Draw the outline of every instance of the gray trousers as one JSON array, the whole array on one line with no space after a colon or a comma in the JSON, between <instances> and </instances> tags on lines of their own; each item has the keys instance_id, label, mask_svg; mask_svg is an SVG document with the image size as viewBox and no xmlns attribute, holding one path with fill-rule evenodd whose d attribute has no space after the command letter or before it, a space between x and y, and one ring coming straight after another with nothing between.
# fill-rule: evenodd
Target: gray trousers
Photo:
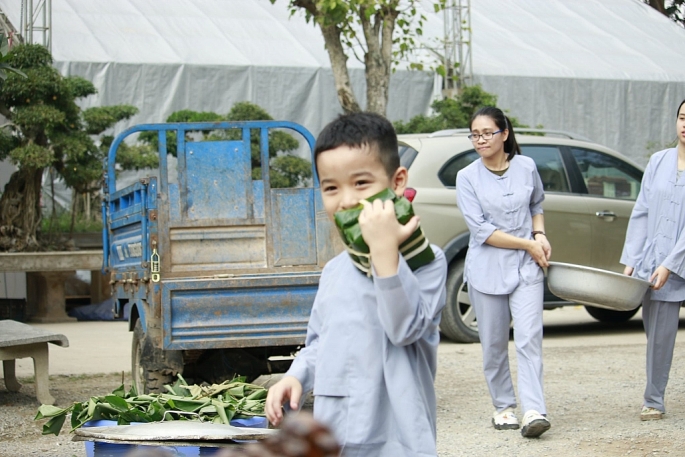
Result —
<instances>
[{"instance_id":1,"label":"gray trousers","mask_svg":"<svg viewBox=\"0 0 685 457\"><path fill-rule=\"evenodd\" d=\"M680 302L666 302L651 299L651 293L647 291L642 306L643 325L647 336L646 371L646 386L644 394L644 405L658 409L665 413L664 397L672 362L676 337L679 321Z\"/></svg>"},{"instance_id":2,"label":"gray trousers","mask_svg":"<svg viewBox=\"0 0 685 457\"><path fill-rule=\"evenodd\" d=\"M471 302L475 309L482 348L484 373L494 406L498 412L510 407L516 408L516 398L511 377L508 354L509 332L510 321L513 317L515 347L517 353L518 379L518 389L523 413L533 409L542 414L546 414L543 387L542 343L543 329L543 318L542 320L544 283L526 284L522 282L510 295L497 295L485 294L469 287L468 291Z\"/></svg>"}]
</instances>

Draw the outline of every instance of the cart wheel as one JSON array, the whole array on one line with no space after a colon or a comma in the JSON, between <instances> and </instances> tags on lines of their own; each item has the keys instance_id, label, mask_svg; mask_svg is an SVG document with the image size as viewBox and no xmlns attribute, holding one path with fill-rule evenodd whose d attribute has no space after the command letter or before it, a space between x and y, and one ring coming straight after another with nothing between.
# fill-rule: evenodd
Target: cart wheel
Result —
<instances>
[{"instance_id":1,"label":"cart wheel","mask_svg":"<svg viewBox=\"0 0 685 457\"><path fill-rule=\"evenodd\" d=\"M171 384L173 380L173 376L162 371L149 369L145 366L143 352L145 334L140 319L138 319L134 327L132 343L132 379L138 393L161 393L165 384Z\"/></svg>"}]
</instances>

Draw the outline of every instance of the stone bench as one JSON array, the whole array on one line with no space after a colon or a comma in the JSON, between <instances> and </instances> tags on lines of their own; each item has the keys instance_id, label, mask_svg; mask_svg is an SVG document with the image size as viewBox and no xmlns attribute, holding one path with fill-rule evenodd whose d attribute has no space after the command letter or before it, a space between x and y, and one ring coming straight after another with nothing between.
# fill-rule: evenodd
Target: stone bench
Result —
<instances>
[{"instance_id":1,"label":"stone bench","mask_svg":"<svg viewBox=\"0 0 685 457\"><path fill-rule=\"evenodd\" d=\"M18 392L22 385L17 381L15 373L15 360L28 357L33 358L36 396L39 402L43 404L54 404L55 400L49 393L49 371L48 342L63 347L69 347L69 342L65 335L54 333L12 320L0 320L0 358L3 362L3 370L5 385L10 392Z\"/></svg>"},{"instance_id":2,"label":"stone bench","mask_svg":"<svg viewBox=\"0 0 685 457\"><path fill-rule=\"evenodd\" d=\"M104 289L109 289L109 284L100 273L103 261L103 250L85 250L78 251L37 252L17 253L0 253L0 271L20 271L27 272L27 299L35 299L38 311L36 315L31 317L31 321L44 323L76 321L66 314L65 305L66 301L64 283L77 270L91 270L91 290L92 300L97 303L108 297L109 293L103 293Z\"/></svg>"}]
</instances>

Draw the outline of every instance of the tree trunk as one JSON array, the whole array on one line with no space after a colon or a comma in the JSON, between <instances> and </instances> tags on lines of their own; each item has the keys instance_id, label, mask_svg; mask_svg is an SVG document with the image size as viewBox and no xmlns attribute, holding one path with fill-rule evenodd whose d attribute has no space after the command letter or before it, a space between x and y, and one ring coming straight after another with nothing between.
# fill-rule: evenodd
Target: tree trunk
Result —
<instances>
[{"instance_id":1,"label":"tree trunk","mask_svg":"<svg viewBox=\"0 0 685 457\"><path fill-rule=\"evenodd\" d=\"M326 25L319 23L329 57L335 82L338 99L341 106L346 114L361 111L350 83L349 73L346 65L347 57L344 51L340 38L341 32L336 25Z\"/></svg>"},{"instance_id":2,"label":"tree trunk","mask_svg":"<svg viewBox=\"0 0 685 457\"><path fill-rule=\"evenodd\" d=\"M41 219L40 200L41 182L43 169L24 169L20 169L13 173L0 198L0 250L7 251L25 251L38 246L36 235Z\"/></svg>"},{"instance_id":3,"label":"tree trunk","mask_svg":"<svg viewBox=\"0 0 685 457\"><path fill-rule=\"evenodd\" d=\"M367 51L365 55L365 67L367 86L367 110L384 116L386 115L392 62L392 37L396 19L398 13L396 7L388 7L387 9L375 14L373 23L361 12L360 18L367 46Z\"/></svg>"},{"instance_id":4,"label":"tree trunk","mask_svg":"<svg viewBox=\"0 0 685 457\"><path fill-rule=\"evenodd\" d=\"M664 0L649 0L649 5L661 13L667 16L665 8Z\"/></svg>"}]
</instances>

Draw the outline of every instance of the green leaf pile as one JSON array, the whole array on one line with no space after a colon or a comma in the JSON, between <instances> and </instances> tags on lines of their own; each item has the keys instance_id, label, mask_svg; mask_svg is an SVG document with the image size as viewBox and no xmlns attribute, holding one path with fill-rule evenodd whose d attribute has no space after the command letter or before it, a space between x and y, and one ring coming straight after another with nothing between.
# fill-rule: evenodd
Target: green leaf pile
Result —
<instances>
[{"instance_id":1,"label":"green leaf pile","mask_svg":"<svg viewBox=\"0 0 685 457\"><path fill-rule=\"evenodd\" d=\"M34 420L49 419L42 427L42 433L59 435L69 413L71 414L71 432L92 420L114 420L119 425L128 425L132 422L153 422L175 420L192 420L227 424L234 418L248 418L254 416L264 416L264 409L267 391L264 387L246 383L244 376L223 383L203 386L199 385L188 385L180 374L173 385L164 385L166 393L138 395L134 385L127 393L123 384L110 394L99 397L91 397L88 401L75 403L66 409L50 405L41 405Z\"/></svg>"}]
</instances>

